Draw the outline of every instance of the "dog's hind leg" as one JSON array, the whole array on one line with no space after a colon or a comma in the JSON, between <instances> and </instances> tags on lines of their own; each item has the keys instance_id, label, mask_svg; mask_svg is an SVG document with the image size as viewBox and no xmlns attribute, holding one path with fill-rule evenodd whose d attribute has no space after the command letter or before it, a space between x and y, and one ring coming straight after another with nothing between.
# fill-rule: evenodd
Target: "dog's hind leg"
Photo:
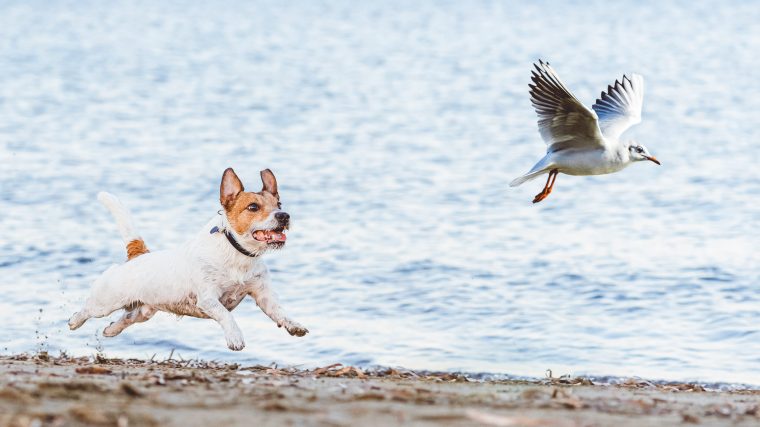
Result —
<instances>
[{"instance_id":1,"label":"dog's hind leg","mask_svg":"<svg viewBox=\"0 0 760 427\"><path fill-rule=\"evenodd\" d=\"M136 323L141 323L146 321L153 317L157 310L151 306L147 305L140 305L135 308L129 309L124 313L120 319L115 322L113 322L103 330L103 335L107 337L112 337L119 334L128 327Z\"/></svg>"},{"instance_id":2,"label":"dog's hind leg","mask_svg":"<svg viewBox=\"0 0 760 427\"><path fill-rule=\"evenodd\" d=\"M92 317L89 313L85 307L82 310L72 315L68 322L68 327L69 325L70 330L75 330L82 326L86 321Z\"/></svg>"},{"instance_id":3,"label":"dog's hind leg","mask_svg":"<svg viewBox=\"0 0 760 427\"><path fill-rule=\"evenodd\" d=\"M128 300L124 295L114 291L114 286L120 286L124 285L120 283L114 284L109 282L107 277L101 276L97 281L90 296L87 299L83 308L72 316L68 323L71 330L74 330L80 327L90 318L99 318L107 316L117 310L130 306L134 302ZM109 269L104 274L108 274Z\"/></svg>"},{"instance_id":4,"label":"dog's hind leg","mask_svg":"<svg viewBox=\"0 0 760 427\"><path fill-rule=\"evenodd\" d=\"M85 322L91 318L101 318L109 315L115 311L124 308L124 302L116 302L111 305L97 305L92 303L92 299L88 299L83 309L73 315L69 320L68 324L70 329L73 330L77 329L82 326Z\"/></svg>"}]
</instances>

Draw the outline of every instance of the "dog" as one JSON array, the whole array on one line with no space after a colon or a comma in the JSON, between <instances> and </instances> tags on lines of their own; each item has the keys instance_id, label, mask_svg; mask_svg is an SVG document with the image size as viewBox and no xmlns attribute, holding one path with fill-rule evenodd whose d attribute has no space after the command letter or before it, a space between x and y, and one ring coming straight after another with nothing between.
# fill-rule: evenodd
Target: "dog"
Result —
<instances>
[{"instance_id":1,"label":"dog","mask_svg":"<svg viewBox=\"0 0 760 427\"><path fill-rule=\"evenodd\" d=\"M245 347L243 335L230 312L249 294L263 312L291 335L301 337L308 333L307 329L287 316L278 302L277 296L270 288L270 273L260 258L264 253L280 249L285 245L291 217L281 207L276 178L269 168L260 172L263 188L258 192L246 192L241 181L231 167L224 171L220 187L221 210L197 235L177 249L151 252L135 229L129 212L114 195L104 192L98 193L98 200L108 208L116 222L127 249L127 262L111 266L96 279L83 308L71 317L68 324L72 331L78 328L91 318L101 318L121 309L126 310L121 318L104 329L103 336L114 337L132 324L148 321L158 310L184 316L213 319L222 327L228 348L238 351Z\"/></svg>"}]
</instances>

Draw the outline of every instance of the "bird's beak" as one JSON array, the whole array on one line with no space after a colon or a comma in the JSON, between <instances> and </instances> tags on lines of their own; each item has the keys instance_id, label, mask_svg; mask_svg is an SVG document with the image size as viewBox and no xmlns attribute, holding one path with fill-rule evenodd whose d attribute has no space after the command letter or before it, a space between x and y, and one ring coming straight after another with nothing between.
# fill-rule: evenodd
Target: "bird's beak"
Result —
<instances>
[{"instance_id":1,"label":"bird's beak","mask_svg":"<svg viewBox=\"0 0 760 427\"><path fill-rule=\"evenodd\" d=\"M657 165L661 165L660 161L659 161L653 156L646 156L646 159L651 161L657 164Z\"/></svg>"}]
</instances>

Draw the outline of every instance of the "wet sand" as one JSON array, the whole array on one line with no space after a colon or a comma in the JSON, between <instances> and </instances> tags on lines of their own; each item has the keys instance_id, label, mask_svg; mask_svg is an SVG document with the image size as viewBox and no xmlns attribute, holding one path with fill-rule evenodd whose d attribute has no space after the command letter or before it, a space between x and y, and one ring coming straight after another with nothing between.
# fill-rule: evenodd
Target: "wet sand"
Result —
<instances>
[{"instance_id":1,"label":"wet sand","mask_svg":"<svg viewBox=\"0 0 760 427\"><path fill-rule=\"evenodd\" d=\"M310 370L286 369L261 366L243 366L194 361L155 361L90 358L49 357L45 353L35 356L0 356L0 426L71 426L90 425L141 426L313 425L338 426L440 425L449 426L664 426L668 425L733 426L760 426L760 390L708 391L696 384L655 384L640 380L632 380L616 385L596 385L584 378L551 378L533 381L474 381L458 374L442 373L424 373L395 369L379 369L368 372L352 367L337 365Z\"/></svg>"}]
</instances>

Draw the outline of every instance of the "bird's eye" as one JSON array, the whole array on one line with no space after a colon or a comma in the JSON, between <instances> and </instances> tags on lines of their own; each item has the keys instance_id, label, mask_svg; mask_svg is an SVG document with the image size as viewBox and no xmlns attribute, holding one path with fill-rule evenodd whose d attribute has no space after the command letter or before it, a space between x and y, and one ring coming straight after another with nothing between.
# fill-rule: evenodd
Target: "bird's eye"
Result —
<instances>
[{"instance_id":1,"label":"bird's eye","mask_svg":"<svg viewBox=\"0 0 760 427\"><path fill-rule=\"evenodd\" d=\"M251 203L253 204L248 205L247 209L254 212L259 210L259 206L255 203Z\"/></svg>"},{"instance_id":2,"label":"bird's eye","mask_svg":"<svg viewBox=\"0 0 760 427\"><path fill-rule=\"evenodd\" d=\"M643 153L643 149L641 147L637 147L636 150L639 153Z\"/></svg>"}]
</instances>

